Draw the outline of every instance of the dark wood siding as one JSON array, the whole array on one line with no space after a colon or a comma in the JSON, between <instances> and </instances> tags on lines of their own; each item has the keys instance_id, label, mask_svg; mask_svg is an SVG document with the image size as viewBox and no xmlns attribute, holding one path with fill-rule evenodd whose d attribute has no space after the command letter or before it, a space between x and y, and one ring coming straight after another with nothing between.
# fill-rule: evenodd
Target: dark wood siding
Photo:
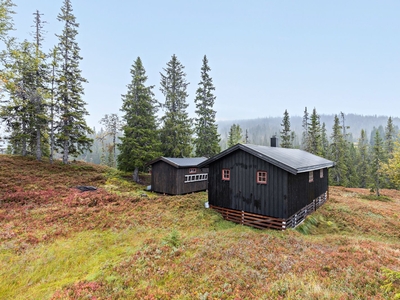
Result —
<instances>
[{"instance_id":1,"label":"dark wood siding","mask_svg":"<svg viewBox=\"0 0 400 300\"><path fill-rule=\"evenodd\" d=\"M210 165L209 180L209 203L212 205L244 211L252 213L283 218L287 215L286 203L288 194L288 176L287 172L244 151L238 150L215 161ZM257 171L267 171L267 184L257 184L256 179L256 175ZM230 181L222 181L222 169L230 169Z\"/></svg>"},{"instance_id":2,"label":"dark wood siding","mask_svg":"<svg viewBox=\"0 0 400 300\"><path fill-rule=\"evenodd\" d=\"M189 173L189 168L177 168L163 161L158 161L152 165L151 188L153 192L163 193L173 195L187 194L188 193L206 190L207 188L207 180L203 181L191 182L185 183L185 175L196 175ZM208 173L208 168L201 169L197 168L197 174L201 174Z\"/></svg>"},{"instance_id":3,"label":"dark wood siding","mask_svg":"<svg viewBox=\"0 0 400 300\"><path fill-rule=\"evenodd\" d=\"M174 195L177 194L176 180L177 176L177 171L178 169L162 161L158 161L152 165L151 188L154 192L170 194Z\"/></svg>"},{"instance_id":4,"label":"dark wood siding","mask_svg":"<svg viewBox=\"0 0 400 300\"><path fill-rule=\"evenodd\" d=\"M289 217L294 214L298 211L312 202L316 198L328 190L328 169L324 168L323 171L324 176L320 179L320 170L313 171L313 175L314 181L310 183L309 180L309 172L302 173L295 175L289 174L289 178L288 182L289 184L288 207L288 215L285 217Z\"/></svg>"},{"instance_id":5,"label":"dark wood siding","mask_svg":"<svg viewBox=\"0 0 400 300\"><path fill-rule=\"evenodd\" d=\"M176 186L177 184L177 193L180 194L185 194L193 192L202 191L207 190L207 180L201 181L189 182L185 183L185 175L192 175L208 173L208 168L202 168L204 169L196 168L198 173L190 174L189 171L190 168L181 168L183 169L178 169L177 175L176 180L177 178Z\"/></svg>"}]
</instances>

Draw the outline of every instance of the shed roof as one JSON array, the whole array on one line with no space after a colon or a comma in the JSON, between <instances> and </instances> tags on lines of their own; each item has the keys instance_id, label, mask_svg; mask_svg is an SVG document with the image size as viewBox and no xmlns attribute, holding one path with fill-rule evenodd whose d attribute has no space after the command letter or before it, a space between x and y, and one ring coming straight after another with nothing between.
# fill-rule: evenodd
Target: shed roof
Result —
<instances>
[{"instance_id":1,"label":"shed roof","mask_svg":"<svg viewBox=\"0 0 400 300\"><path fill-rule=\"evenodd\" d=\"M290 149L286 148L272 147L249 144L238 144L231 147L211 158L199 164L199 167L203 167L237 150L242 150L259 158L285 170L293 174L302 173L325 168L333 167L335 164L334 162L310 153L299 149Z\"/></svg>"},{"instance_id":2,"label":"shed roof","mask_svg":"<svg viewBox=\"0 0 400 300\"><path fill-rule=\"evenodd\" d=\"M148 163L150 165L151 165L159 161L163 161L177 168L197 167L198 165L199 164L208 159L205 157L185 158L178 158L164 157L160 157Z\"/></svg>"}]
</instances>

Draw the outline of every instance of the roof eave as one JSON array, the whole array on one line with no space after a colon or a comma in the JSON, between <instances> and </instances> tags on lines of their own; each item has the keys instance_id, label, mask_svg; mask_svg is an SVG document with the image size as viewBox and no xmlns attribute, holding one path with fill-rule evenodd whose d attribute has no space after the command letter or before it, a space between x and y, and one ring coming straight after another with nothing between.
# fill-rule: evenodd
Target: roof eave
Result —
<instances>
[{"instance_id":1,"label":"roof eave","mask_svg":"<svg viewBox=\"0 0 400 300\"><path fill-rule=\"evenodd\" d=\"M321 165L310 166L298 169L298 173L300 173L309 172L326 168L329 168L334 167L335 164L332 162L333 163L319 164Z\"/></svg>"},{"instance_id":2,"label":"roof eave","mask_svg":"<svg viewBox=\"0 0 400 300\"><path fill-rule=\"evenodd\" d=\"M171 161L164 157L159 157L149 162L147 165L152 165L160 161L162 161L176 168L180 168L180 166Z\"/></svg>"}]
</instances>

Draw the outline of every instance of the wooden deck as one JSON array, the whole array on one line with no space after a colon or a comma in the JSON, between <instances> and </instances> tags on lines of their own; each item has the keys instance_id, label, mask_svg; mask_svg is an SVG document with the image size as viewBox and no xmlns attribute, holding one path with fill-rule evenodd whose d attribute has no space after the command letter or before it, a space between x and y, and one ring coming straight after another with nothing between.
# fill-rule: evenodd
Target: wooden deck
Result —
<instances>
[{"instance_id":1,"label":"wooden deck","mask_svg":"<svg viewBox=\"0 0 400 300\"><path fill-rule=\"evenodd\" d=\"M315 199L310 204L303 208L287 219L283 219L266 216L250 213L243 211L234 210L226 208L210 205L210 207L220 213L225 220L231 221L240 224L260 229L273 229L284 230L288 228L294 228L305 220L306 216L312 213L327 201L328 196L326 192Z\"/></svg>"}]
</instances>

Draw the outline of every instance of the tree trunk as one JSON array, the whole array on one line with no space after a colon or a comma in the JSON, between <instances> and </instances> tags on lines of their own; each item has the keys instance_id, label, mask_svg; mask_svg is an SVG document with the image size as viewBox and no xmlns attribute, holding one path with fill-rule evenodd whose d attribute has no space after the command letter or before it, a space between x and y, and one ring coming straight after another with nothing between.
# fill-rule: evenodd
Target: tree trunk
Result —
<instances>
[{"instance_id":1,"label":"tree trunk","mask_svg":"<svg viewBox=\"0 0 400 300\"><path fill-rule=\"evenodd\" d=\"M51 109L51 117L50 123L51 121L50 128L50 155L49 159L51 164L53 164L54 156L54 120L54 107L52 102Z\"/></svg>"},{"instance_id":2,"label":"tree trunk","mask_svg":"<svg viewBox=\"0 0 400 300\"><path fill-rule=\"evenodd\" d=\"M133 181L139 183L139 172L137 167L136 167L133 173Z\"/></svg>"},{"instance_id":3,"label":"tree trunk","mask_svg":"<svg viewBox=\"0 0 400 300\"><path fill-rule=\"evenodd\" d=\"M68 145L70 143L66 140L65 142L64 140L63 155L63 164L68 164L69 153L69 149Z\"/></svg>"},{"instance_id":4,"label":"tree trunk","mask_svg":"<svg viewBox=\"0 0 400 300\"><path fill-rule=\"evenodd\" d=\"M42 156L41 143L41 134L39 126L38 125L36 132L36 159L39 161L41 161Z\"/></svg>"},{"instance_id":5,"label":"tree trunk","mask_svg":"<svg viewBox=\"0 0 400 300\"><path fill-rule=\"evenodd\" d=\"M41 161L42 157L41 140L41 119L39 122L38 117L38 116L40 113L41 99L39 95L37 94L35 99L34 97L34 102L36 106L36 112L37 118L36 123L37 121L36 128L36 159L39 161Z\"/></svg>"},{"instance_id":6,"label":"tree trunk","mask_svg":"<svg viewBox=\"0 0 400 300\"><path fill-rule=\"evenodd\" d=\"M26 156L27 154L27 149L26 132L26 124L24 120L22 122L22 156Z\"/></svg>"},{"instance_id":7,"label":"tree trunk","mask_svg":"<svg viewBox=\"0 0 400 300\"><path fill-rule=\"evenodd\" d=\"M376 184L376 196L379 197L380 197L380 192L379 181L377 181Z\"/></svg>"}]
</instances>

